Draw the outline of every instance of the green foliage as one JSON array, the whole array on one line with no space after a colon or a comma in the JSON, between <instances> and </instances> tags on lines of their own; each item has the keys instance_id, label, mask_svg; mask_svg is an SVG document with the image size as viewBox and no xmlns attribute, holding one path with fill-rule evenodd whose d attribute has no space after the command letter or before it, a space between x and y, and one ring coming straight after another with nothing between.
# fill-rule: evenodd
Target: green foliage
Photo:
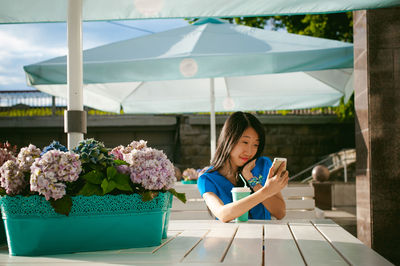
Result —
<instances>
[{"instance_id":1,"label":"green foliage","mask_svg":"<svg viewBox=\"0 0 400 266\"><path fill-rule=\"evenodd\" d=\"M22 117L43 116L53 116L52 109L51 107L33 107L35 108L17 109L13 109L0 111L0 117ZM118 115L118 113L108 112L92 109L91 109L87 112L89 116L90 115ZM54 115L57 116L63 116L65 108L56 108L55 114ZM119 114L123 114L123 111L122 113Z\"/></svg>"},{"instance_id":2,"label":"green foliage","mask_svg":"<svg viewBox=\"0 0 400 266\"><path fill-rule=\"evenodd\" d=\"M172 188L168 190L169 192L177 198L184 203L186 203L187 199L186 201L186 197L185 193L179 193L174 189Z\"/></svg>"},{"instance_id":3,"label":"green foliage","mask_svg":"<svg viewBox=\"0 0 400 266\"><path fill-rule=\"evenodd\" d=\"M342 122L354 120L355 115L354 102L354 93L350 98L348 102L345 105L344 103L344 99L342 96L339 106L335 108L335 112L338 117Z\"/></svg>"},{"instance_id":4,"label":"green foliage","mask_svg":"<svg viewBox=\"0 0 400 266\"><path fill-rule=\"evenodd\" d=\"M108 194L112 192L118 192L116 190L122 191L133 192L130 179L128 175L122 174L117 171L114 166L110 166L105 169L105 171L93 170L83 175L82 178L87 182L78 193L78 195L88 196L95 195L103 195Z\"/></svg>"},{"instance_id":5,"label":"green foliage","mask_svg":"<svg viewBox=\"0 0 400 266\"><path fill-rule=\"evenodd\" d=\"M348 42L353 42L353 21L352 12L348 12L346 13L318 14L313 15L309 14L307 15L285 16L279 16L269 17L273 29L276 30L281 28L285 28L290 33L330 39Z\"/></svg>"},{"instance_id":6,"label":"green foliage","mask_svg":"<svg viewBox=\"0 0 400 266\"><path fill-rule=\"evenodd\" d=\"M72 198L68 195L66 195L60 199L56 200L51 199L49 202L57 213L62 214L68 216L71 210L72 206Z\"/></svg>"}]
</instances>

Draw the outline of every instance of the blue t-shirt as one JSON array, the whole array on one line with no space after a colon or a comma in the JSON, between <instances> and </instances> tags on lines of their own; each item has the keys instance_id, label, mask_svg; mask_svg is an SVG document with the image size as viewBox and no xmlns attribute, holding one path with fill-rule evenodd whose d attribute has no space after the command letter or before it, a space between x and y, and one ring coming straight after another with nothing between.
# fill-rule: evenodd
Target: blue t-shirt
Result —
<instances>
[{"instance_id":1,"label":"blue t-shirt","mask_svg":"<svg viewBox=\"0 0 400 266\"><path fill-rule=\"evenodd\" d=\"M223 176L217 171L207 172L203 174L198 178L197 185L202 197L205 192L212 192L218 196L222 201L225 204L231 203L233 201L231 191L234 186L228 179ZM271 160L267 157L261 157L256 160L256 164L252 171L253 176L259 177L261 174L262 178L262 185L264 185L266 181L268 174L270 168L272 164ZM261 202L249 211L249 219L269 220L271 219L271 215Z\"/></svg>"}]
</instances>

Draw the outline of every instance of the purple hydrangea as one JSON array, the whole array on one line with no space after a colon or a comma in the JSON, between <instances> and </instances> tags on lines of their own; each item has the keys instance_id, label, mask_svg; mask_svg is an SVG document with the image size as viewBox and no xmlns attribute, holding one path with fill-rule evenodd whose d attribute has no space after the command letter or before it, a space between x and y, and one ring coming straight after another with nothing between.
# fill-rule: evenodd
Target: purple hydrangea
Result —
<instances>
[{"instance_id":1,"label":"purple hydrangea","mask_svg":"<svg viewBox=\"0 0 400 266\"><path fill-rule=\"evenodd\" d=\"M31 171L30 186L31 190L45 196L47 201L52 198L56 200L62 198L66 193L65 189L66 187L65 182L72 182L77 180L81 171L81 162L77 154L70 152L64 152L57 150L50 150L40 158L36 158L30 169Z\"/></svg>"},{"instance_id":2,"label":"purple hydrangea","mask_svg":"<svg viewBox=\"0 0 400 266\"><path fill-rule=\"evenodd\" d=\"M14 160L7 160L0 168L0 180L1 186L5 189L7 194L17 194L23 190L27 184L26 183L24 179L24 175L20 168L19 167L18 163Z\"/></svg>"},{"instance_id":3,"label":"purple hydrangea","mask_svg":"<svg viewBox=\"0 0 400 266\"><path fill-rule=\"evenodd\" d=\"M31 143L28 147L21 148L21 149L17 157L17 161L21 170L25 172L29 171L29 170L35 159L40 157L41 150Z\"/></svg>"},{"instance_id":4,"label":"purple hydrangea","mask_svg":"<svg viewBox=\"0 0 400 266\"><path fill-rule=\"evenodd\" d=\"M173 187L176 180L175 175L174 166L163 152L159 150L147 147L147 142L142 140L140 141L134 141L126 147L120 146L112 150L112 152L116 157L125 161L129 164L129 167L123 166L119 166L118 169L121 173L129 174L132 182L140 185L149 190L167 190Z\"/></svg>"}]
</instances>

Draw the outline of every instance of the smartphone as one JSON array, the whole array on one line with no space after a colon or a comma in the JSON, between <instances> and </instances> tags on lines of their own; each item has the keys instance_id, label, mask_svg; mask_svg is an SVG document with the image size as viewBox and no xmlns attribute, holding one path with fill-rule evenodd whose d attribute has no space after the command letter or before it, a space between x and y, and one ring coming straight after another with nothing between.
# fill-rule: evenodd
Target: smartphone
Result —
<instances>
[{"instance_id":1,"label":"smartphone","mask_svg":"<svg viewBox=\"0 0 400 266\"><path fill-rule=\"evenodd\" d=\"M275 163L274 171L274 175L276 173L282 163L285 162L285 166L283 170L285 171L286 170L286 166L287 160L286 158L282 158L276 157L275 159L274 157L274 162L272 163Z\"/></svg>"}]
</instances>

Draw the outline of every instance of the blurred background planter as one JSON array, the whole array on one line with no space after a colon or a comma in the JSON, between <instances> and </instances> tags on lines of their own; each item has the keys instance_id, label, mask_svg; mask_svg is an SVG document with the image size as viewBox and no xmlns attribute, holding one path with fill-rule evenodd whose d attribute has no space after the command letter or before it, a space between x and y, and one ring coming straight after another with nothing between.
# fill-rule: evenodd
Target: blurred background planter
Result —
<instances>
[{"instance_id":1,"label":"blurred background planter","mask_svg":"<svg viewBox=\"0 0 400 266\"><path fill-rule=\"evenodd\" d=\"M23 256L69 253L77 252L155 246L160 244L163 237L165 238L169 220L169 210L172 204L172 193L161 193L151 201L142 201L142 197L137 194L126 195L84 196L72 197L73 205L70 214L66 216L56 213L48 201L43 196L31 196L27 197L19 196L5 196L1 198L3 217L10 255Z\"/></svg>"},{"instance_id":2,"label":"blurred background planter","mask_svg":"<svg viewBox=\"0 0 400 266\"><path fill-rule=\"evenodd\" d=\"M180 181L184 184L197 184L197 180L182 180Z\"/></svg>"}]
</instances>

